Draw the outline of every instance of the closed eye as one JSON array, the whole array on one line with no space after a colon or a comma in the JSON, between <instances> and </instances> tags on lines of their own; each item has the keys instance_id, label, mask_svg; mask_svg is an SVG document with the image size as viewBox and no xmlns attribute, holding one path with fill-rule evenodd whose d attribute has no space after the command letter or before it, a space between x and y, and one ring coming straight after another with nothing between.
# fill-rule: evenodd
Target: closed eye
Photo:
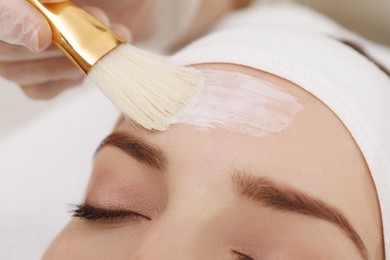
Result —
<instances>
[{"instance_id":1,"label":"closed eye","mask_svg":"<svg viewBox=\"0 0 390 260\"><path fill-rule=\"evenodd\" d=\"M233 250L232 253L235 257L235 260L254 260L253 258L249 256L239 252L240 251Z\"/></svg>"},{"instance_id":2,"label":"closed eye","mask_svg":"<svg viewBox=\"0 0 390 260\"><path fill-rule=\"evenodd\" d=\"M139 223L146 220L150 221L152 219L136 212L124 210L118 210L104 209L91 206L86 204L76 205L74 209L71 212L72 216L78 218L88 221L93 222L111 223L128 222L134 222Z\"/></svg>"}]
</instances>

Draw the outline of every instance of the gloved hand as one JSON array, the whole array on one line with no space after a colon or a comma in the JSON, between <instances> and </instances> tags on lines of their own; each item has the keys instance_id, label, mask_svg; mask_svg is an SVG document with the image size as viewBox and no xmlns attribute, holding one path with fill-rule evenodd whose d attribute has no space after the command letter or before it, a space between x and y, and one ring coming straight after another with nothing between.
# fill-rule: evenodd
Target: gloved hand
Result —
<instances>
[{"instance_id":1,"label":"gloved hand","mask_svg":"<svg viewBox=\"0 0 390 260\"><path fill-rule=\"evenodd\" d=\"M32 98L47 99L55 96L65 89L78 85L83 81L84 77L83 73L62 54L55 46L51 45L51 29L43 16L25 0L0 0L0 75L9 80L13 81L21 86L25 93ZM110 25L107 15L99 8L90 6L84 8L104 24ZM128 28L119 24L111 24L111 28L128 41L132 38ZM63 0L43 0L41 2L60 2Z\"/></svg>"},{"instance_id":2,"label":"gloved hand","mask_svg":"<svg viewBox=\"0 0 390 260\"><path fill-rule=\"evenodd\" d=\"M81 83L84 77L78 69L54 47L50 45L51 41L51 32L47 23L40 13L36 10L25 0L0 0L0 75L19 84L29 97L44 99L51 98L66 89ZM177 48L176 43L182 44L202 35L212 23L234 8L236 0L118 0L113 1L103 0L74 0L74 2L82 6L94 16L107 25L111 19L111 28L127 41L134 37L134 42L142 42L143 46L160 51ZM43 2L61 2L66 0L39 0Z\"/></svg>"}]
</instances>

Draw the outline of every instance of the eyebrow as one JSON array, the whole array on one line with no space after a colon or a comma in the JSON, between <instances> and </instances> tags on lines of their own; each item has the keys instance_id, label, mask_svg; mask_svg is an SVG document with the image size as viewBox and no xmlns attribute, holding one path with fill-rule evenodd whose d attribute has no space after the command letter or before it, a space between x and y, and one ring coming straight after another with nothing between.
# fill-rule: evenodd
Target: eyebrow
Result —
<instances>
[{"instance_id":1,"label":"eyebrow","mask_svg":"<svg viewBox=\"0 0 390 260\"><path fill-rule=\"evenodd\" d=\"M163 151L162 151L153 145L146 142L138 138L127 133L121 132L114 132L108 136L104 139L96 150L95 154L100 151L103 147L110 146L115 147L119 149L123 152L137 160L142 163L144 163L151 167L160 171L164 171L167 169L168 163L167 159Z\"/></svg>"},{"instance_id":2,"label":"eyebrow","mask_svg":"<svg viewBox=\"0 0 390 260\"><path fill-rule=\"evenodd\" d=\"M336 208L320 200L310 196L290 187L279 184L267 178L248 175L239 171L235 171L232 178L234 189L238 194L240 196L251 200L264 206L269 207L275 210L291 212L310 216L333 223L341 229L353 242L364 259L368 260L369 258L368 252L362 240L358 234L354 229L346 217Z\"/></svg>"}]
</instances>

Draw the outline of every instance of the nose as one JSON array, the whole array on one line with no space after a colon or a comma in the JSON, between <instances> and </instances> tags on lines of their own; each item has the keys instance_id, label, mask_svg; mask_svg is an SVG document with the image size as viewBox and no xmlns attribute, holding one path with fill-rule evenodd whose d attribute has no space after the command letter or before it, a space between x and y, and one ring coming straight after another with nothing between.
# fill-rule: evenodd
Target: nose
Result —
<instances>
[{"instance_id":1,"label":"nose","mask_svg":"<svg viewBox=\"0 0 390 260\"><path fill-rule=\"evenodd\" d=\"M186 222L192 225L186 225L185 222L175 222L174 220L166 218L165 220L161 219L156 223L153 224L144 234L141 239L141 241L132 259L139 260L146 260L167 259L171 260L182 259L194 260L203 259L215 259L210 257L212 254L212 247L207 238L204 228L193 222Z\"/></svg>"}]
</instances>

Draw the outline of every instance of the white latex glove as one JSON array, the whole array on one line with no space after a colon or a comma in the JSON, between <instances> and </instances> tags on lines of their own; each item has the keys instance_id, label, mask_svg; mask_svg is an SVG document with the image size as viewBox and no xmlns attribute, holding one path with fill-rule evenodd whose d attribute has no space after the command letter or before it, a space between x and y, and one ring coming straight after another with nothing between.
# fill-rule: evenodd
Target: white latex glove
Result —
<instances>
[{"instance_id":1,"label":"white latex glove","mask_svg":"<svg viewBox=\"0 0 390 260\"><path fill-rule=\"evenodd\" d=\"M56 96L65 89L75 86L80 85L84 78L83 73L73 64L55 47L51 45L51 39L52 37L50 27L42 15L25 0L0 0L0 75L9 80L13 81L19 85L27 95L33 98L46 99ZM109 20L105 13L97 7L85 7L86 10L106 25L110 25ZM132 38L128 28L119 24L112 24L111 28L128 41ZM61 2L61 0L42 0L41 2L47 3L52 2Z\"/></svg>"},{"instance_id":2,"label":"white latex glove","mask_svg":"<svg viewBox=\"0 0 390 260\"><path fill-rule=\"evenodd\" d=\"M57 95L66 89L80 84L84 77L82 73L54 47L50 45L51 41L51 31L45 19L25 0L0 0L0 75L20 85L27 95L33 98L47 99ZM231 0L119 0L113 1L105 0L73 0L81 6L91 6L84 8L104 23L109 25L109 20L113 22L110 27L129 42L134 35L134 41L143 47L163 52L169 49L184 36L189 35L194 28L190 29L194 22L200 20L202 31L214 21L214 17L221 16L220 8L226 11L226 6L232 5ZM41 0L41 2L60 2L65 0Z\"/></svg>"}]
</instances>

